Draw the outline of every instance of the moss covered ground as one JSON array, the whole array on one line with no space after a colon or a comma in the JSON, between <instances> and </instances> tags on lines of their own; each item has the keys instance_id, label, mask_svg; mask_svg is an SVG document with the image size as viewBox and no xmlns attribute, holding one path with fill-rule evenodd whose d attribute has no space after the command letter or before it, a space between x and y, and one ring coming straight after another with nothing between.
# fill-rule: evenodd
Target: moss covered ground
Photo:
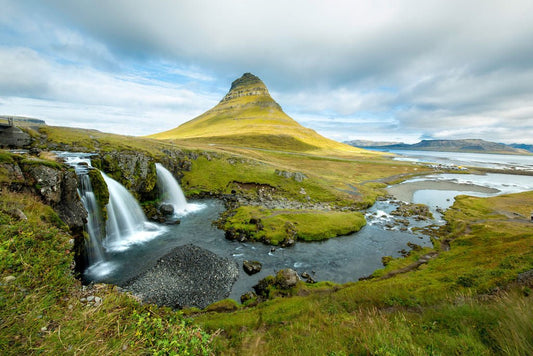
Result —
<instances>
[{"instance_id":1,"label":"moss covered ground","mask_svg":"<svg viewBox=\"0 0 533 356\"><path fill-rule=\"evenodd\" d=\"M442 228L435 240L436 249L425 249L412 253L408 258L391 261L385 269L376 272L373 279L332 287L301 284L291 292L295 297L274 299L252 308L245 308L229 313L209 313L197 316L196 321L208 330L223 330L216 342L216 349L225 354L307 355L312 354L340 355L361 354L390 355L420 355L487 354L529 355L533 350L533 318L532 281L521 284L516 282L518 274L533 270L533 240L532 225L527 215L533 202L533 192L484 199L462 196L446 214L447 225ZM429 252L437 253L436 257L414 269L385 278L392 271L411 265Z\"/></svg>"},{"instance_id":2,"label":"moss covered ground","mask_svg":"<svg viewBox=\"0 0 533 356\"><path fill-rule=\"evenodd\" d=\"M319 211L268 209L256 206L243 206L236 209L234 214L225 221L225 230L235 230L235 234L241 234L251 240L261 241L274 245L278 245L288 238L303 241L316 241L349 234L360 230L366 224L363 214L359 212L347 212L335 211L329 212Z\"/></svg>"}]
</instances>

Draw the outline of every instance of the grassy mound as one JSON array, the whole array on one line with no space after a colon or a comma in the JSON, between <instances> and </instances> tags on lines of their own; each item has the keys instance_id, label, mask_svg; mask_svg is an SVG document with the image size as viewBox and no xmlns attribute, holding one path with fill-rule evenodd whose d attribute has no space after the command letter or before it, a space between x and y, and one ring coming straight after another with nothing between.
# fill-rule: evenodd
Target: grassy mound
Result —
<instances>
[{"instance_id":1,"label":"grassy mound","mask_svg":"<svg viewBox=\"0 0 533 356\"><path fill-rule=\"evenodd\" d=\"M251 240L257 240L276 245L288 239L307 241L317 241L348 234L358 231L364 226L366 222L363 215L358 212L344 212L336 211L330 212L318 211L269 209L253 206L243 206L236 209L235 214L225 221L225 230L232 231L236 234L241 234Z\"/></svg>"}]
</instances>

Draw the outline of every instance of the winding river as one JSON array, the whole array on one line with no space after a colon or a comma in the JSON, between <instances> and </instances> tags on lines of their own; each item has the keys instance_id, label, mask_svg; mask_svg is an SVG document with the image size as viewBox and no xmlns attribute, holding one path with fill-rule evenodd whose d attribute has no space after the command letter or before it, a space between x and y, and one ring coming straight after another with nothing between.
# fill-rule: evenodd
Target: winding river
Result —
<instances>
[{"instance_id":1,"label":"winding river","mask_svg":"<svg viewBox=\"0 0 533 356\"><path fill-rule=\"evenodd\" d=\"M209 250L219 255L232 258L241 267L244 260L258 260L264 265L262 271L250 277L241 270L240 275L232 290L230 297L237 300L262 278L284 268L291 268L301 273L306 271L317 281L327 280L340 283L355 281L382 267L381 258L385 256L398 257L408 249L407 242L423 246L431 246L430 239L412 227L422 227L443 222L438 208L447 208L452 204L455 196L459 194L466 194L480 196L491 196L499 194L533 190L533 177L503 174L474 175L470 174L440 174L421 177L390 187L390 191L402 200L429 205L436 219L425 221L419 221L410 218L403 224L390 214L397 206L398 201L379 201L371 208L366 211L367 225L357 233L320 242L306 243L299 243L289 248L276 248L259 243L242 243L225 239L223 231L219 230L211 224L224 210L223 204L215 200L205 200L197 203L202 204L205 208L190 212L183 216L179 225L166 226L158 237L144 242L134 248L112 252L107 274L91 275L90 270L85 277L91 281L112 283L120 285L141 271L150 267L162 256L175 247L191 243Z\"/></svg>"}]
</instances>

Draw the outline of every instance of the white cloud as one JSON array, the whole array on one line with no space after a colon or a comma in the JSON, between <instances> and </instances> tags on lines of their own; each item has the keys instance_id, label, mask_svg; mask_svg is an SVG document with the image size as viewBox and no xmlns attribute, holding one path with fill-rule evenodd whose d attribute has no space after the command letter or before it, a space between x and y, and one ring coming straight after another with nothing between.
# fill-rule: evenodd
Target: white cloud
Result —
<instances>
[{"instance_id":1,"label":"white cloud","mask_svg":"<svg viewBox=\"0 0 533 356\"><path fill-rule=\"evenodd\" d=\"M50 62L34 51L16 48L3 48L0 52L0 63L6 64L0 67L0 91L4 98L0 103L0 109L3 113L30 116L46 119L50 124L92 128L115 133L142 134L153 133L172 128L203 112L218 101L217 95L194 92L182 86L136 76L118 75L86 67Z\"/></svg>"},{"instance_id":2,"label":"white cloud","mask_svg":"<svg viewBox=\"0 0 533 356\"><path fill-rule=\"evenodd\" d=\"M176 110L176 115L200 113L216 103L233 80L247 70L261 76L282 107L296 119L331 137L345 140L359 129L362 135L379 134L412 138L416 136L464 136L533 142L531 103L533 99L533 26L530 19L533 2L461 1L338 1L334 3L318 1L205 1L156 2L145 0L130 0L75 2L62 0L17 2L1 0L0 26L9 30L0 33L4 48L17 49L14 54L0 52L0 76L0 92L14 96L83 106L109 118L113 111L118 121L138 113ZM14 61L13 70L4 69ZM34 71L30 76L24 67Z\"/></svg>"}]
</instances>

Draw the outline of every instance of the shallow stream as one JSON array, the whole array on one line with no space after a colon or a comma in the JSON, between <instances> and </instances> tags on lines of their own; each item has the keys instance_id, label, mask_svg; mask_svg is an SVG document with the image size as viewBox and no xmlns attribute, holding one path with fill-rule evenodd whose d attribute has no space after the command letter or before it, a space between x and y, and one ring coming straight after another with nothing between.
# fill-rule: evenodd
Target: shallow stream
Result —
<instances>
[{"instance_id":1,"label":"shallow stream","mask_svg":"<svg viewBox=\"0 0 533 356\"><path fill-rule=\"evenodd\" d=\"M214 200L201 201L205 208L188 214L181 219L181 224L167 227L166 232L153 239L131 247L127 250L113 253L111 262L108 261L109 273L104 276L86 276L96 282L106 282L120 285L141 271L152 266L156 260L175 247L190 243L207 249L221 256L234 258L240 269L244 260L259 260L263 265L262 272L249 277L241 268L239 277L234 286L230 297L237 300L262 278L282 268L292 268L299 272L309 272L315 280L326 280L342 283L357 280L382 267L381 257L389 255L397 257L401 255L400 250L409 249L406 244L410 242L423 246L430 245L429 238L409 231L401 232L399 226L384 227L392 222L393 218L389 213L397 207L388 201L379 202L367 212L368 225L357 233L320 242L300 243L288 248L275 248L259 243L242 243L225 239L224 232L213 226L210 222L216 220L224 208L222 203ZM425 224L412 220L412 226L421 226Z\"/></svg>"},{"instance_id":2,"label":"shallow stream","mask_svg":"<svg viewBox=\"0 0 533 356\"><path fill-rule=\"evenodd\" d=\"M431 246L429 237L412 228L444 223L440 211L449 207L454 202L454 197L460 194L487 196L533 190L533 177L498 174L477 175L467 174L441 174L417 178L392 187L391 188L401 200L428 205L435 216L432 220L420 221L413 218L396 218L390 214L398 206L398 201L379 201L371 208L366 211L367 225L357 233L320 242L304 243L299 242L294 247L282 248L268 246L258 242L252 243L242 243L225 239L223 231L217 229L212 224L224 210L223 203L215 200L206 200L192 203L204 205L203 209L190 212L182 217L180 225L160 226L161 233L156 238L133 245L123 251L107 252L107 262L96 270L87 270L85 277L95 282L106 282L120 285L144 270L155 264L157 260L175 247L191 243L209 250L219 255L234 259L239 266L240 275L232 290L230 297L237 300L262 278L284 268L291 268L301 273L306 271L317 281L331 281L341 283L356 281L361 277L367 276L383 266L381 260L383 256L399 257L409 249L408 242L423 246ZM249 277L242 269L243 260L256 260L261 262L263 267L260 273Z\"/></svg>"}]
</instances>

